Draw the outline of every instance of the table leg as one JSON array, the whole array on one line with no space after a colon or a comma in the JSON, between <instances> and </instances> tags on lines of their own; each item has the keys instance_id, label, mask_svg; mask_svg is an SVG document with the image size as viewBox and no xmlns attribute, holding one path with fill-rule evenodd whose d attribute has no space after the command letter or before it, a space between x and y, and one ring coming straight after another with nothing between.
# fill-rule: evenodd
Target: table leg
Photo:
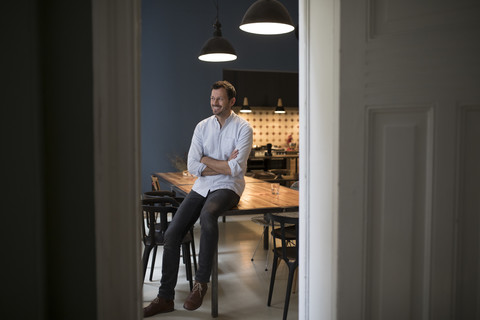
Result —
<instances>
[{"instance_id":1,"label":"table leg","mask_svg":"<svg viewBox=\"0 0 480 320\"><path fill-rule=\"evenodd\" d=\"M213 318L219 317L218 316L218 246L217 244L215 251L213 259L212 272L212 285L211 304L211 314Z\"/></svg>"},{"instance_id":2,"label":"table leg","mask_svg":"<svg viewBox=\"0 0 480 320\"><path fill-rule=\"evenodd\" d=\"M268 250L269 246L269 228L267 225L264 229L263 240L264 238L264 249L267 250Z\"/></svg>"}]
</instances>

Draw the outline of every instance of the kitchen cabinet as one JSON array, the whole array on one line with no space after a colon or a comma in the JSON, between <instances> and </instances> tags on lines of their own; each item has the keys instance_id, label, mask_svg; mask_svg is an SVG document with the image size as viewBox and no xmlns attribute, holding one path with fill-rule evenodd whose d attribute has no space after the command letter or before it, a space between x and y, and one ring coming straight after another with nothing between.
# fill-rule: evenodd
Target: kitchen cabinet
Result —
<instances>
[{"instance_id":1,"label":"kitchen cabinet","mask_svg":"<svg viewBox=\"0 0 480 320\"><path fill-rule=\"evenodd\" d=\"M298 72L276 71L250 70L243 70L223 69L223 78L229 81L235 86L237 94L237 106L241 106L243 102L243 97L248 97L249 105L255 107L276 107L278 98L282 98L283 106L288 107L298 107Z\"/></svg>"}]
</instances>

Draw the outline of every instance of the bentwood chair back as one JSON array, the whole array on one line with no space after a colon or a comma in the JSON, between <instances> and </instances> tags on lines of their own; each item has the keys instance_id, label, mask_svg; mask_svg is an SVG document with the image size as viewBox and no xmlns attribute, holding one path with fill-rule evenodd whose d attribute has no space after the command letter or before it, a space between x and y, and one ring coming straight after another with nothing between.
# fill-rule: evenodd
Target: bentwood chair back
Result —
<instances>
[{"instance_id":1,"label":"bentwood chair back","mask_svg":"<svg viewBox=\"0 0 480 320\"><path fill-rule=\"evenodd\" d=\"M176 194L174 191L160 190L155 190L153 191L148 191L143 193L143 199L148 198L163 197L167 197L176 198ZM182 202L177 200L180 200L178 199L174 199L178 202Z\"/></svg>"},{"instance_id":2,"label":"bentwood chair back","mask_svg":"<svg viewBox=\"0 0 480 320\"><path fill-rule=\"evenodd\" d=\"M174 198L168 197L153 197L151 198L146 198L142 200L142 233L144 246L143 261L143 277L145 277L147 267L150 254L152 250L154 254L152 258L152 266L150 276L150 282L152 278L157 247L164 245L164 234L168 227L169 222L176 212L179 204ZM183 261L186 267L186 275L190 285L191 290L193 287L193 280L191 260L190 246L192 242L192 236L190 232L187 232L182 242Z\"/></svg>"},{"instance_id":3,"label":"bentwood chair back","mask_svg":"<svg viewBox=\"0 0 480 320\"><path fill-rule=\"evenodd\" d=\"M298 266L298 239L299 222L298 217L284 216L280 214L268 214L272 229L273 243L273 252L274 254L268 300L267 305L270 306L272 298L276 272L279 261L284 261L287 265L289 271L284 306L283 319L286 320L288 312L289 303L295 272ZM280 243L280 245L277 244L277 239Z\"/></svg>"}]
</instances>

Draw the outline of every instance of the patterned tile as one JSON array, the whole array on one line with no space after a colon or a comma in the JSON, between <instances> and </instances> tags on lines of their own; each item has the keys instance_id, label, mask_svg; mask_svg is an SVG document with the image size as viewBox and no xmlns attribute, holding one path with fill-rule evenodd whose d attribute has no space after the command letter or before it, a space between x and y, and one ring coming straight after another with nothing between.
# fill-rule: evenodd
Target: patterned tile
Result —
<instances>
[{"instance_id":1,"label":"patterned tile","mask_svg":"<svg viewBox=\"0 0 480 320\"><path fill-rule=\"evenodd\" d=\"M235 108L234 110L238 115L245 119L251 124L254 131L253 141L253 145L261 146L271 142L273 146L287 147L287 140L291 134L293 144L299 145L299 112L297 108L285 108L286 112L285 114L278 114L274 113L274 108L262 108L252 107L252 113L240 113Z\"/></svg>"}]
</instances>

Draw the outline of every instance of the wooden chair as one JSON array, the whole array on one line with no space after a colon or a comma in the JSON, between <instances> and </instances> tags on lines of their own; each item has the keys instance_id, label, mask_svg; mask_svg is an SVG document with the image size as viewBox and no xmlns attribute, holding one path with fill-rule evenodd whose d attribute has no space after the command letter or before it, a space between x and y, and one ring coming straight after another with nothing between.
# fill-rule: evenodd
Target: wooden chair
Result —
<instances>
[{"instance_id":1,"label":"wooden chair","mask_svg":"<svg viewBox=\"0 0 480 320\"><path fill-rule=\"evenodd\" d=\"M152 191L159 191L161 190L159 182L158 177L157 177L153 175L151 176L152 184Z\"/></svg>"},{"instance_id":2,"label":"wooden chair","mask_svg":"<svg viewBox=\"0 0 480 320\"><path fill-rule=\"evenodd\" d=\"M170 197L154 197L150 198L142 199L142 232L144 247L145 245L142 261L143 259L143 277L145 277L148 262L151 251L153 250L152 265L150 275L150 281L152 281L154 265L157 247L164 245L164 234L168 227L169 222L176 212L179 204L176 200ZM188 231L182 242L182 249L183 261L186 267L186 271L187 279L190 284L190 291L193 287L193 278L191 262L190 246L192 242L192 233ZM195 266L196 264L196 259L194 256Z\"/></svg>"},{"instance_id":3,"label":"wooden chair","mask_svg":"<svg viewBox=\"0 0 480 320\"><path fill-rule=\"evenodd\" d=\"M273 246L273 252L274 254L268 300L267 305L270 306L273 293L276 272L279 261L283 260L287 265L289 272L288 276L286 293L284 306L283 319L286 320L288 312L289 303L295 272L298 266L298 232L299 228L298 221L298 217L283 216L278 214L268 214L272 229L272 236L274 237ZM281 245L277 247L277 239L280 241ZM277 223L280 227L276 226Z\"/></svg>"}]
</instances>

